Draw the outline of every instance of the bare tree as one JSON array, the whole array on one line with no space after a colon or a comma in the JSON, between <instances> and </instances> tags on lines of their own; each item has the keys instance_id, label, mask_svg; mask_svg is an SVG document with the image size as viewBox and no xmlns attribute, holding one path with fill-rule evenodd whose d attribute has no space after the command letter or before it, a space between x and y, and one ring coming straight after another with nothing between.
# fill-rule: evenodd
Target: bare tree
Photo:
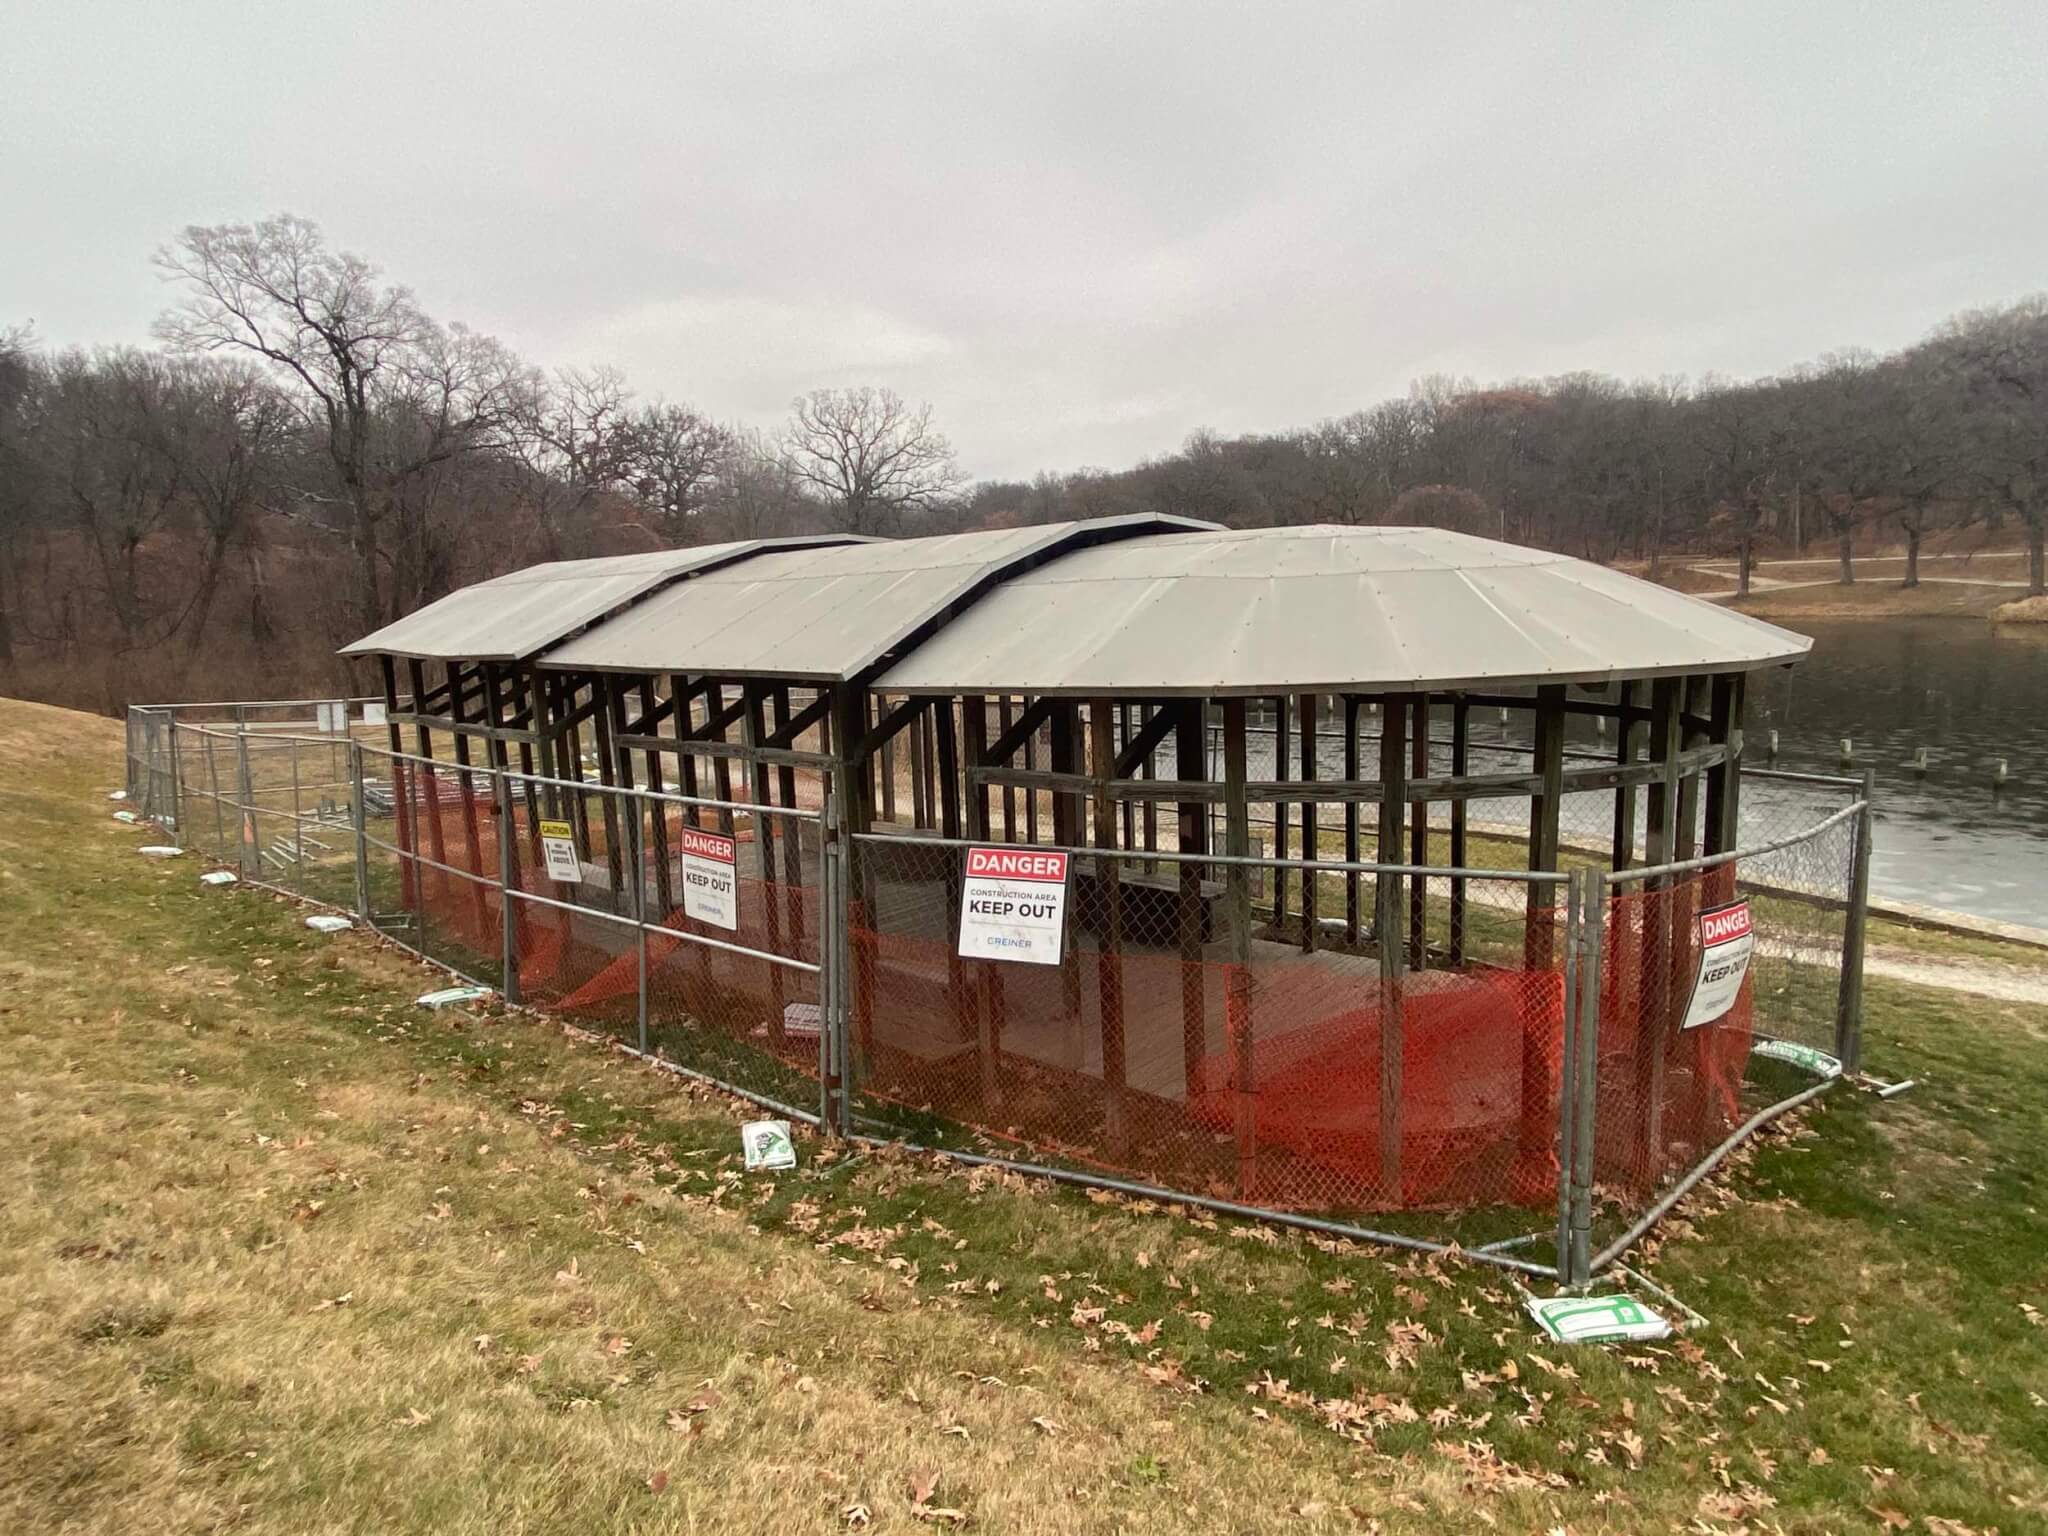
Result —
<instances>
[{"instance_id":1,"label":"bare tree","mask_svg":"<svg viewBox=\"0 0 2048 1536\"><path fill-rule=\"evenodd\" d=\"M1967 400L1962 428L1973 476L2000 511L2015 515L2027 532L2029 595L2048 595L2048 293L2004 307L1963 316L1946 328L1935 344L1947 354L1963 382Z\"/></svg>"},{"instance_id":2,"label":"bare tree","mask_svg":"<svg viewBox=\"0 0 2048 1536\"><path fill-rule=\"evenodd\" d=\"M817 390L795 401L782 439L783 455L793 477L825 502L838 530L862 535L899 532L906 513L930 511L960 488L964 480L947 439L933 426L930 405L909 406L891 389L865 387Z\"/></svg>"},{"instance_id":3,"label":"bare tree","mask_svg":"<svg viewBox=\"0 0 2048 1536\"><path fill-rule=\"evenodd\" d=\"M631 407L632 392L616 369L602 368L591 370L563 369L550 376L533 369L525 373L512 393L508 437L510 450L527 467L526 490L539 530L540 554L549 560L564 558L570 526L602 492L627 481L632 473L636 426Z\"/></svg>"},{"instance_id":4,"label":"bare tree","mask_svg":"<svg viewBox=\"0 0 2048 1536\"><path fill-rule=\"evenodd\" d=\"M768 456L758 445L750 455L730 431L688 405L661 401L638 410L625 424L624 476L668 543L680 546L702 541L698 519L724 473L735 469L743 459L750 474L755 467L750 459Z\"/></svg>"},{"instance_id":5,"label":"bare tree","mask_svg":"<svg viewBox=\"0 0 2048 1536\"><path fill-rule=\"evenodd\" d=\"M184 302L158 319L157 333L175 349L199 352L240 350L262 358L280 371L331 466L346 518L359 620L375 624L387 616L386 526L416 488L408 484L444 461L494 442L517 376L508 355L492 341L459 328L443 329L422 312L407 289L383 283L378 269L358 256L328 250L315 223L283 214L253 225L192 226L156 255L157 266L184 290Z\"/></svg>"}]
</instances>

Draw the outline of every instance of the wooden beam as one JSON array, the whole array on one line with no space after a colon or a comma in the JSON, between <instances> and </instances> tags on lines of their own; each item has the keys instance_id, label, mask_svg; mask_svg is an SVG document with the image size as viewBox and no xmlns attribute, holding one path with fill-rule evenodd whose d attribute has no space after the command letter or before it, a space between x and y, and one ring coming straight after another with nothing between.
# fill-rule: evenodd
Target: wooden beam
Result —
<instances>
[{"instance_id":1,"label":"wooden beam","mask_svg":"<svg viewBox=\"0 0 2048 1536\"><path fill-rule=\"evenodd\" d=\"M1157 749L1174 729L1176 715L1171 709L1160 709L1131 736L1116 757L1114 765L1114 777L1120 779L1129 778L1142 766L1149 763Z\"/></svg>"},{"instance_id":2,"label":"wooden beam","mask_svg":"<svg viewBox=\"0 0 2048 1536\"><path fill-rule=\"evenodd\" d=\"M1006 725L987 753L985 763L992 768L1000 768L1009 762L1020 746L1025 745L1052 716L1063 701L1050 697L1041 697L1030 703L1014 721ZM1006 715L1009 701L1005 698L1004 706Z\"/></svg>"}]
</instances>

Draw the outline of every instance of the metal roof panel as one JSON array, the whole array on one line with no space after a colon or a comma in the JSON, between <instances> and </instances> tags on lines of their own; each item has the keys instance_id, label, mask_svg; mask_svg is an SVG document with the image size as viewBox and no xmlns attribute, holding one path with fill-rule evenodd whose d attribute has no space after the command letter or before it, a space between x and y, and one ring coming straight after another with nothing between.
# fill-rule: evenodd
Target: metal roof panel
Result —
<instances>
[{"instance_id":1,"label":"metal roof panel","mask_svg":"<svg viewBox=\"0 0 2048 1536\"><path fill-rule=\"evenodd\" d=\"M1065 554L1002 584L882 674L874 686L889 692L1250 694L1301 691L1393 691L1566 680L1587 681L1757 667L1802 657L1811 640L1762 621L1585 561L1437 529L1309 526L1142 537Z\"/></svg>"},{"instance_id":2,"label":"metal roof panel","mask_svg":"<svg viewBox=\"0 0 2048 1536\"><path fill-rule=\"evenodd\" d=\"M1140 536L1162 543L1215 525L1146 514L759 555L674 585L550 652L543 664L553 669L640 672L683 672L813 679L851 678L867 670L961 602L1013 572L1065 549Z\"/></svg>"},{"instance_id":3,"label":"metal roof panel","mask_svg":"<svg viewBox=\"0 0 2048 1536\"><path fill-rule=\"evenodd\" d=\"M677 577L743 559L760 552L848 542L849 536L820 535L729 542L634 554L542 563L461 588L340 649L343 656L384 654L434 660L522 661Z\"/></svg>"}]
</instances>

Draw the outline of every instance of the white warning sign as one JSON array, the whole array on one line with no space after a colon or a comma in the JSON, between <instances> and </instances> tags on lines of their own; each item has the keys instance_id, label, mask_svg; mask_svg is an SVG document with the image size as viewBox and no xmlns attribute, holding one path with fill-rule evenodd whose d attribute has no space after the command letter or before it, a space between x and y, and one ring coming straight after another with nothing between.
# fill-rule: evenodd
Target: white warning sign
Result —
<instances>
[{"instance_id":1,"label":"white warning sign","mask_svg":"<svg viewBox=\"0 0 2048 1536\"><path fill-rule=\"evenodd\" d=\"M729 930L737 930L736 849L732 837L685 826L679 830L684 913L688 917Z\"/></svg>"},{"instance_id":2,"label":"white warning sign","mask_svg":"<svg viewBox=\"0 0 2048 1536\"><path fill-rule=\"evenodd\" d=\"M554 881L573 884L582 882L582 868L576 852L571 823L564 821L541 820L539 827L548 876Z\"/></svg>"},{"instance_id":3,"label":"white warning sign","mask_svg":"<svg viewBox=\"0 0 2048 1536\"><path fill-rule=\"evenodd\" d=\"M963 957L1052 965L1061 961L1069 869L1068 853L1025 847L972 847L968 848L958 952Z\"/></svg>"},{"instance_id":4,"label":"white warning sign","mask_svg":"<svg viewBox=\"0 0 2048 1536\"><path fill-rule=\"evenodd\" d=\"M1700 959L1692 993L1682 1027L1688 1030L1711 1023L1726 1015L1736 1001L1753 954L1754 937L1749 904L1745 901L1697 913L1695 923Z\"/></svg>"}]
</instances>

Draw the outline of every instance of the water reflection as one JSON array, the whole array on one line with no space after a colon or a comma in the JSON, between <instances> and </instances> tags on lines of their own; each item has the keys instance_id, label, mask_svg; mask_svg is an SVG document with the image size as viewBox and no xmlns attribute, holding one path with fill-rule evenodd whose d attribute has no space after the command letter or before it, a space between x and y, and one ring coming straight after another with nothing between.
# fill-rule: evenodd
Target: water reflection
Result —
<instances>
[{"instance_id":1,"label":"water reflection","mask_svg":"<svg viewBox=\"0 0 2048 1536\"><path fill-rule=\"evenodd\" d=\"M1981 620L1938 619L1801 623L1816 643L1805 663L1754 677L1748 714L1748 765L1840 775L1840 741L1853 741L1855 771L1870 766L1878 774L1878 827L1872 873L1873 896L2048 928L2048 635L2040 625L1995 631ZM1750 845L1811 825L1845 802L1837 792L1756 781L1744 788L1741 837ZM1503 724L1491 709L1473 714L1471 767L1474 772L1527 772L1527 716L1519 713ZM1567 838L1599 844L1611 828L1611 795L1568 797L1562 817ZM1255 705L1248 748L1250 778L1276 778L1269 713ZM1610 754L1615 742L1584 716L1568 718L1568 746L1575 752ZM1342 777L1341 717L1321 722L1318 777ZM1527 802L1475 801L1472 821L1511 827L1526 822ZM1376 774L1378 745L1368 741L1362 754L1362 776ZM1431 754L1433 772L1449 772L1449 751L1440 742ZM1220 735L1212 739L1211 777L1221 775ZM2008 762L2007 784L1993 789L1994 763ZM1172 777L1171 753L1163 750L1154 772ZM1298 773L1298 736L1290 748L1287 777ZM1924 775L1908 766L1923 747L1928 757ZM1367 714L1363 731L1376 737L1378 716ZM1779 732L1777 756L1766 753L1771 730Z\"/></svg>"},{"instance_id":2,"label":"water reflection","mask_svg":"<svg viewBox=\"0 0 2048 1536\"><path fill-rule=\"evenodd\" d=\"M1812 655L1800 666L1757 678L1750 711L1750 743L1760 749L1774 726L1779 732L1778 767L1839 772L1839 741L1851 738L1858 766L1877 771L1879 824L1872 875L1873 894L2048 927L2048 637L2037 625L1995 630L1983 622L1955 618L1797 624L1816 641ZM2010 776L2002 791L1993 789L1993 764L2004 757ZM1929 763L1924 777L1908 767L1922 747Z\"/></svg>"}]
</instances>

